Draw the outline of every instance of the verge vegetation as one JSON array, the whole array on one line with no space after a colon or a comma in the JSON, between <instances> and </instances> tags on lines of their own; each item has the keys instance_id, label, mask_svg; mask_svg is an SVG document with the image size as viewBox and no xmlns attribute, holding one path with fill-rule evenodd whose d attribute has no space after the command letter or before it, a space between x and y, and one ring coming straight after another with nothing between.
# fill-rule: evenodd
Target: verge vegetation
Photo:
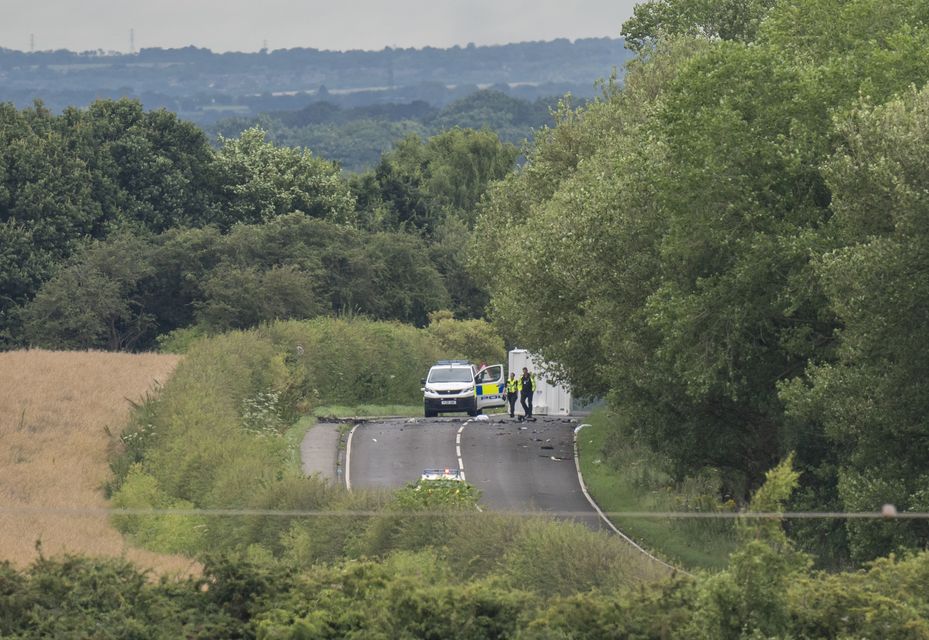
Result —
<instances>
[{"instance_id":1,"label":"verge vegetation","mask_svg":"<svg viewBox=\"0 0 929 640\"><path fill-rule=\"evenodd\" d=\"M700 514L735 510L735 502L730 500L728 504L720 501L720 479L707 473L699 478L689 478L683 483L676 482L668 469L669 461L636 440L635 433L622 428L620 419L608 409L600 409L587 419L590 425L578 432L577 439L580 468L589 491L602 510L610 513L610 519L620 530L662 557L686 567L719 570L727 566L730 554L737 546L735 523L729 519L714 520L678 518L624 518L620 512L692 512Z\"/></svg>"},{"instance_id":2,"label":"verge vegetation","mask_svg":"<svg viewBox=\"0 0 929 640\"><path fill-rule=\"evenodd\" d=\"M628 545L577 526L491 515L474 517L472 488L449 482L400 490L384 505L385 515L354 540L373 556L368 558L334 557L328 562L299 565L295 554L276 559L262 553L207 556L202 577L154 582L123 560L40 559L24 571L0 564L5 606L0 609L0 633L9 638L72 637L103 626L112 637L209 638L217 637L331 639L351 637L547 640L553 638L597 639L608 637L715 640L759 638L925 638L929 552L883 559L853 573L830 574L812 571L808 557L796 551L777 521L740 523L740 543L728 568L716 574L658 576L637 572ZM798 482L790 457L772 471L752 502L754 510L780 510ZM415 518L416 513L426 509L443 513L439 517ZM302 539L304 551L317 538Z\"/></svg>"}]
</instances>

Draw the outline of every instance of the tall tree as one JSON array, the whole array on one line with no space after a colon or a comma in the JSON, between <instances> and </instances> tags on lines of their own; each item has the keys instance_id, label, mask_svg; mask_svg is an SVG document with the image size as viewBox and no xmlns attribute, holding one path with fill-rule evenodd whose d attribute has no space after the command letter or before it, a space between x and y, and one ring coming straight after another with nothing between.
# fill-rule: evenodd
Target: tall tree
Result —
<instances>
[{"instance_id":1,"label":"tall tree","mask_svg":"<svg viewBox=\"0 0 929 640\"><path fill-rule=\"evenodd\" d=\"M843 145L825 170L833 195L831 226L842 240L843 248L823 255L816 265L832 307L844 323L837 361L811 366L809 381L798 380L784 390L791 412L807 422L821 423L837 454L839 494L847 510L871 512L890 502L900 510L921 511L929 510L929 475L926 471L924 451L929 450L929 273L929 163L925 150L929 144L929 86L878 107L865 104L842 124ZM899 546L921 546L929 535L926 522L895 523L848 521L851 553L860 561L890 552Z\"/></svg>"},{"instance_id":2,"label":"tall tree","mask_svg":"<svg viewBox=\"0 0 929 640\"><path fill-rule=\"evenodd\" d=\"M220 226L227 227L237 222L248 224L266 221L276 216L298 211L309 216L345 224L351 224L355 218L355 199L342 178L336 165L298 149L279 147L265 140L265 133L258 128L245 130L238 139L221 139L221 147L215 158L219 189Z\"/></svg>"}]
</instances>

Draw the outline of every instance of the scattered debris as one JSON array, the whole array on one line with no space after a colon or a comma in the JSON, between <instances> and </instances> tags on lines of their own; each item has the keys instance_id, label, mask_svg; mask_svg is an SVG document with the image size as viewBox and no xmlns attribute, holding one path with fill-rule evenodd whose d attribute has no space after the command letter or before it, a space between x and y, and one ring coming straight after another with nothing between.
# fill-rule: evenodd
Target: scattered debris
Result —
<instances>
[{"instance_id":1,"label":"scattered debris","mask_svg":"<svg viewBox=\"0 0 929 640\"><path fill-rule=\"evenodd\" d=\"M417 422L416 418L411 418L407 420L406 423L415 423Z\"/></svg>"},{"instance_id":2,"label":"scattered debris","mask_svg":"<svg viewBox=\"0 0 929 640\"><path fill-rule=\"evenodd\" d=\"M376 438L372 438L373 443L374 442L377 442L377 439Z\"/></svg>"},{"instance_id":3,"label":"scattered debris","mask_svg":"<svg viewBox=\"0 0 929 640\"><path fill-rule=\"evenodd\" d=\"M540 448L543 450L553 450L554 448L553 446L549 445L542 445Z\"/></svg>"},{"instance_id":4,"label":"scattered debris","mask_svg":"<svg viewBox=\"0 0 929 640\"><path fill-rule=\"evenodd\" d=\"M490 418L486 415L482 415L475 416L474 421L486 422L490 422Z\"/></svg>"}]
</instances>

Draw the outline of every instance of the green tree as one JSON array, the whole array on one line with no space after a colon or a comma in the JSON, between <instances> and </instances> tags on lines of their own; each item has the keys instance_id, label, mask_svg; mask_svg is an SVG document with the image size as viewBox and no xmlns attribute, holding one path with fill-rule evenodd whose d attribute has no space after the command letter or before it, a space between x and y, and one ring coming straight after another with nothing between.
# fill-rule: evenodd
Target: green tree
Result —
<instances>
[{"instance_id":1,"label":"green tree","mask_svg":"<svg viewBox=\"0 0 929 640\"><path fill-rule=\"evenodd\" d=\"M87 185L100 212L94 236L101 237L120 223L132 222L152 231L160 232L176 226L200 226L213 220L215 213L212 193L213 183L212 170L213 152L203 131L166 110L144 111L138 100L97 100L86 110L68 109L54 122L68 150L86 163L89 174Z\"/></svg>"},{"instance_id":2,"label":"green tree","mask_svg":"<svg viewBox=\"0 0 929 640\"><path fill-rule=\"evenodd\" d=\"M563 110L553 130L539 134L525 166L492 190L477 225L470 265L491 290L490 314L508 341L525 346L559 364L559 373L581 392L605 394L642 441L670 457L678 480L707 466L721 470L724 491L744 500L784 451L795 450L805 486L797 496L808 505L835 505L842 490L835 467L841 452L818 422L785 416L780 385L803 375L809 364L833 361L840 322L817 261L844 242L830 223L832 193L821 168L839 142L833 116L853 109L861 94L883 102L912 83L920 86L927 80L925 3L890 8L872 0L833 3L833 11L820 11L799 0L765 8L750 44L729 36L660 38L629 69L622 89L607 84L604 98L578 111ZM516 274L521 286L511 288L501 274ZM859 37L864 23L871 23L873 39ZM809 6L799 25L790 18Z\"/></svg>"},{"instance_id":3,"label":"green tree","mask_svg":"<svg viewBox=\"0 0 929 640\"><path fill-rule=\"evenodd\" d=\"M216 167L219 188L218 197L221 214L220 225L226 228L237 222L249 224L268 220L276 216L298 211L309 216L349 225L355 220L355 200L347 185L340 176L338 167L332 163L312 155L307 151L277 146L265 140L265 133L258 128L245 130L238 139L220 139L221 147L216 156Z\"/></svg>"},{"instance_id":4,"label":"green tree","mask_svg":"<svg viewBox=\"0 0 929 640\"><path fill-rule=\"evenodd\" d=\"M633 17L623 23L622 34L626 39L626 46L639 52L662 36L698 36L714 39L752 41L769 9L775 4L775 0L648 0L634 6Z\"/></svg>"},{"instance_id":5,"label":"green tree","mask_svg":"<svg viewBox=\"0 0 929 640\"><path fill-rule=\"evenodd\" d=\"M35 298L24 310L25 333L31 344L51 348L129 350L154 331L155 321L151 310L146 308L140 293L142 282L153 273L147 242L129 233L122 233L109 242L97 241L87 247L71 264L42 286Z\"/></svg>"},{"instance_id":6,"label":"green tree","mask_svg":"<svg viewBox=\"0 0 929 640\"><path fill-rule=\"evenodd\" d=\"M513 145L502 143L494 132L455 128L423 141L417 136L409 136L384 155L370 176L363 176L355 181L363 209L373 224L393 229L404 229L432 237L446 216L462 219L469 228L473 225L476 206L491 182L503 178L512 168L519 153Z\"/></svg>"},{"instance_id":7,"label":"green tree","mask_svg":"<svg viewBox=\"0 0 929 640\"><path fill-rule=\"evenodd\" d=\"M203 299L194 303L198 323L211 331L221 331L253 327L262 322L283 319L305 319L319 314L321 307L317 298L315 278L292 266L276 266L266 270L260 270L255 267L236 267L223 262L210 273L203 285Z\"/></svg>"},{"instance_id":8,"label":"green tree","mask_svg":"<svg viewBox=\"0 0 929 640\"><path fill-rule=\"evenodd\" d=\"M827 438L838 453L838 490L845 508L855 511L877 511L887 502L902 510L923 510L929 507L929 482L919 444L929 439L929 402L924 391L929 382L929 324L925 311L929 306L929 285L925 276L929 267L929 204L924 193L929 182L929 164L924 153L929 137L929 89L924 88L877 107L865 103L840 126L845 144L827 164L826 174L833 194L831 225L844 247L824 255L816 264L830 303L843 323L836 361L812 366L807 381L798 380L783 391L791 411L806 422L822 424ZM856 559L864 560L887 553L900 546L920 545L929 533L924 522L848 521L850 549Z\"/></svg>"}]
</instances>

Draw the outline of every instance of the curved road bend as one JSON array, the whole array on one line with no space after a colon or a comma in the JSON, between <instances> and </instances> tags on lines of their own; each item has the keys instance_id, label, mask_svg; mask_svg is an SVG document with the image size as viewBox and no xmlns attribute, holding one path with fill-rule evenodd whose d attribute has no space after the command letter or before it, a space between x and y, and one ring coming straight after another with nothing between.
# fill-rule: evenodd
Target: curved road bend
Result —
<instances>
[{"instance_id":1,"label":"curved road bend","mask_svg":"<svg viewBox=\"0 0 929 640\"><path fill-rule=\"evenodd\" d=\"M490 422L474 421L464 426L457 451L456 437L462 424L460 420L417 418L415 423L398 420L361 424L353 431L349 463L352 488L398 488L418 479L422 470L428 468L457 468L459 449L466 479L482 491L481 505L496 511L529 511L581 513L573 518L596 530L606 528L581 491L573 456L573 430L576 425L557 417L539 417L536 422L522 423L495 415Z\"/></svg>"}]
</instances>

